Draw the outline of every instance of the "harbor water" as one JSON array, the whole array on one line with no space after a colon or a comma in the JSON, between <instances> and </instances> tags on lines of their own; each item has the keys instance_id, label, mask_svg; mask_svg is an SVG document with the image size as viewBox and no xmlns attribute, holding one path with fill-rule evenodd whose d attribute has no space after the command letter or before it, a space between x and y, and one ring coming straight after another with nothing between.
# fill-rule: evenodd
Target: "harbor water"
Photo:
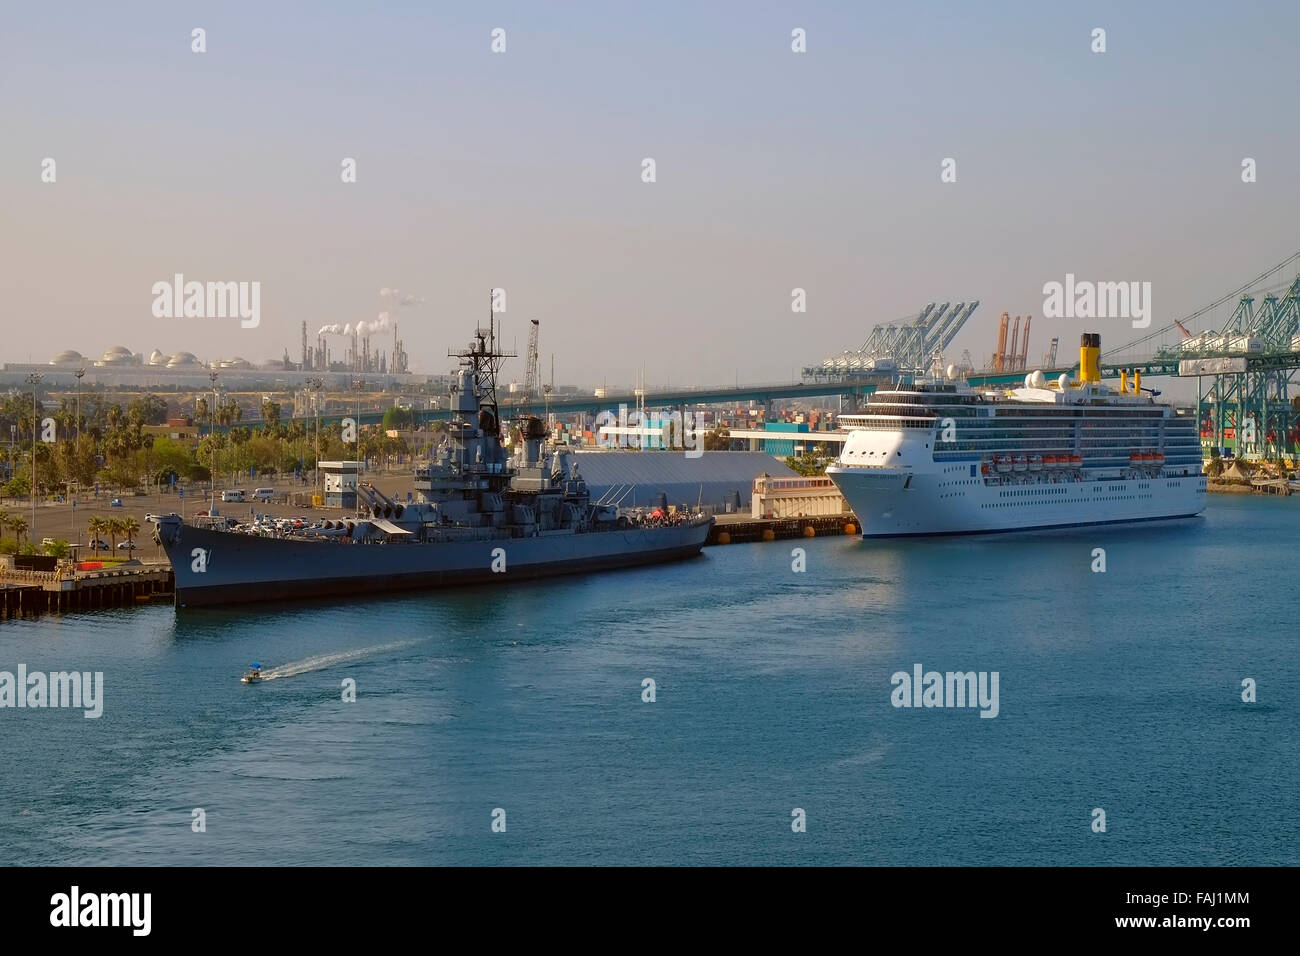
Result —
<instances>
[{"instance_id":1,"label":"harbor water","mask_svg":"<svg viewBox=\"0 0 1300 956\"><path fill-rule=\"evenodd\" d=\"M690 562L576 578L362 600L177 612L168 605L49 616L0 624L0 670L103 672L103 716L72 709L0 707L0 843L9 864L1267 864L1299 864L1300 696L1294 618L1300 505L1291 500L1213 495L1204 518L1166 524L1004 536L875 541L836 537L712 547ZM891 675L922 670L998 673L997 716L985 719L978 707L894 707ZM238 679L253 660L276 678L249 686ZM1253 682L1256 700L1243 702L1243 681Z\"/></svg>"}]
</instances>

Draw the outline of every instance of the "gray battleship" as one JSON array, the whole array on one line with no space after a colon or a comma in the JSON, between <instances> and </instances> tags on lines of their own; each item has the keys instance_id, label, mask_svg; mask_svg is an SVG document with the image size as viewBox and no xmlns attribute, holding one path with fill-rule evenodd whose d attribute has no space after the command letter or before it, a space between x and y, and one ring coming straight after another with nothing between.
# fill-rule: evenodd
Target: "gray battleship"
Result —
<instances>
[{"instance_id":1,"label":"gray battleship","mask_svg":"<svg viewBox=\"0 0 1300 956\"><path fill-rule=\"evenodd\" d=\"M306 529L269 535L187 524L176 514L157 518L153 538L161 544L174 570L176 606L188 607L503 582L672 561L700 554L714 519L703 514L646 515L592 500L574 455L545 447L546 429L537 417L524 417L517 450L511 456L503 443L495 380L505 354L497 350L493 322L463 351L454 353L461 363L450 397L456 415L431 461L415 469L414 501L402 504L363 484L357 490L367 515L321 522Z\"/></svg>"}]
</instances>

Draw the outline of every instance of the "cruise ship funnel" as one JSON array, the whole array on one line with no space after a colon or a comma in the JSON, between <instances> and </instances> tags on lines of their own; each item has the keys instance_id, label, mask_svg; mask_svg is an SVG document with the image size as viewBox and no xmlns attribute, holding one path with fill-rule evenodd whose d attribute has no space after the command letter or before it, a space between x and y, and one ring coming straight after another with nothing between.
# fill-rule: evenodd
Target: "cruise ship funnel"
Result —
<instances>
[{"instance_id":1,"label":"cruise ship funnel","mask_svg":"<svg viewBox=\"0 0 1300 956\"><path fill-rule=\"evenodd\" d=\"M1080 381L1084 383L1095 383L1101 381L1099 364L1100 350L1100 333L1083 333L1081 337L1080 354Z\"/></svg>"}]
</instances>

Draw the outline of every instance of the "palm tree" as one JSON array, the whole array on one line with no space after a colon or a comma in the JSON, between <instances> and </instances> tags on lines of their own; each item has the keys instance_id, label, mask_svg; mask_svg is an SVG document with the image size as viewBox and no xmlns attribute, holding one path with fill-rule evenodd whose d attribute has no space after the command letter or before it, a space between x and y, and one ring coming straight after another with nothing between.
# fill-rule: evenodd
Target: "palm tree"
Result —
<instances>
[{"instance_id":1,"label":"palm tree","mask_svg":"<svg viewBox=\"0 0 1300 956\"><path fill-rule=\"evenodd\" d=\"M129 542L133 542L135 534L139 532L141 527L139 521L133 516L127 516L121 520L122 531Z\"/></svg>"},{"instance_id":2,"label":"palm tree","mask_svg":"<svg viewBox=\"0 0 1300 956\"><path fill-rule=\"evenodd\" d=\"M4 529L8 527L10 519L10 516L7 511L0 509L0 537L3 536Z\"/></svg>"},{"instance_id":3,"label":"palm tree","mask_svg":"<svg viewBox=\"0 0 1300 956\"><path fill-rule=\"evenodd\" d=\"M92 542L97 543L100 539L100 535L106 532L106 521L102 516L94 515L88 519L87 526L88 532Z\"/></svg>"},{"instance_id":4,"label":"palm tree","mask_svg":"<svg viewBox=\"0 0 1300 956\"><path fill-rule=\"evenodd\" d=\"M279 403L273 402L268 396L261 404L260 408L264 424L264 430L269 429L273 431L279 422L280 412L280 407Z\"/></svg>"},{"instance_id":5,"label":"palm tree","mask_svg":"<svg viewBox=\"0 0 1300 956\"><path fill-rule=\"evenodd\" d=\"M28 530L29 526L27 520L21 516L17 515L8 518L8 525L14 532L17 543L21 545L23 536Z\"/></svg>"},{"instance_id":6,"label":"palm tree","mask_svg":"<svg viewBox=\"0 0 1300 956\"><path fill-rule=\"evenodd\" d=\"M106 520L106 525L105 529L110 536L110 549L111 553L115 553L116 549L116 537L124 532L122 518L113 517Z\"/></svg>"}]
</instances>

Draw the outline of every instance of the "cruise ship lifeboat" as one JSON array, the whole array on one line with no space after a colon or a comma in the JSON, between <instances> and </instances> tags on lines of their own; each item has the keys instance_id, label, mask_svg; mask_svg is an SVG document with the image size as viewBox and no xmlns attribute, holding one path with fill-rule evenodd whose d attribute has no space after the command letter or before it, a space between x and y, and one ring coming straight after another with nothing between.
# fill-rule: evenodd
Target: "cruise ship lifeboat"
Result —
<instances>
[{"instance_id":1,"label":"cruise ship lifeboat","mask_svg":"<svg viewBox=\"0 0 1300 956\"><path fill-rule=\"evenodd\" d=\"M1028 462L1026 456L1020 455L1014 457L1013 462L1013 471L1018 472L1025 472L1028 468Z\"/></svg>"},{"instance_id":2,"label":"cruise ship lifeboat","mask_svg":"<svg viewBox=\"0 0 1300 956\"><path fill-rule=\"evenodd\" d=\"M1006 473L1012 471L1012 461L1010 456L999 455L994 458L997 473Z\"/></svg>"},{"instance_id":3,"label":"cruise ship lifeboat","mask_svg":"<svg viewBox=\"0 0 1300 956\"><path fill-rule=\"evenodd\" d=\"M1058 460L1056 455L1048 455L1043 457L1043 465L1045 469L1054 470L1058 467Z\"/></svg>"},{"instance_id":4,"label":"cruise ship lifeboat","mask_svg":"<svg viewBox=\"0 0 1300 956\"><path fill-rule=\"evenodd\" d=\"M1039 455L1033 455L1028 457L1028 467L1030 471L1035 472L1041 471L1043 467L1044 461L1043 457Z\"/></svg>"}]
</instances>

